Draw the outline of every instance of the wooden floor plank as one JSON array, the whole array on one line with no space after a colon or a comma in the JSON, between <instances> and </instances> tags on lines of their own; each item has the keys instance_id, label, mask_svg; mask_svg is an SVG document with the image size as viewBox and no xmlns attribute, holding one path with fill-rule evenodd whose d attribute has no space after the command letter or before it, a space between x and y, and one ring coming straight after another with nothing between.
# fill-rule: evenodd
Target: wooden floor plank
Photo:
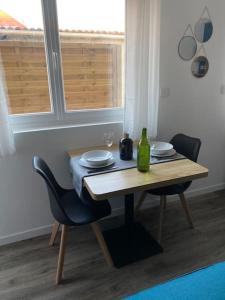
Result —
<instances>
[{"instance_id":1,"label":"wooden floor plank","mask_svg":"<svg viewBox=\"0 0 225 300\"><path fill-rule=\"evenodd\" d=\"M58 250L58 245L52 248L48 247L49 235L0 247L0 299L9 300L48 299L61 300L71 299L86 300L119 299L130 294L191 271L225 259L225 190L197 197L188 199L192 213L195 229L189 229L179 202L171 202L169 198L165 214L162 240L164 248L164 253L133 264L120 269L108 268L94 235L89 226L74 229L69 233L67 251L64 268L64 284L55 287L54 280L56 269ZM139 212L138 217L150 232L156 237L159 213L159 206ZM118 218L104 221L103 226L109 226L113 223L123 221Z\"/></svg>"}]
</instances>

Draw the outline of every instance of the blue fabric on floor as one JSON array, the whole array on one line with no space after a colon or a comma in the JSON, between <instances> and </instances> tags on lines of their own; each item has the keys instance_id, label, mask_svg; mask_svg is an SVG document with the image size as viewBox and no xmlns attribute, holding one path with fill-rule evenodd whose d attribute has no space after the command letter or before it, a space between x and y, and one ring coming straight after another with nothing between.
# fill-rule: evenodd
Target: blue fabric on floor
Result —
<instances>
[{"instance_id":1,"label":"blue fabric on floor","mask_svg":"<svg viewBox=\"0 0 225 300\"><path fill-rule=\"evenodd\" d=\"M167 282L148 289L142 291L136 294L126 298L123 300L189 300L225 300L225 261L205 268L183 276L176 279L171 280Z\"/></svg>"}]
</instances>

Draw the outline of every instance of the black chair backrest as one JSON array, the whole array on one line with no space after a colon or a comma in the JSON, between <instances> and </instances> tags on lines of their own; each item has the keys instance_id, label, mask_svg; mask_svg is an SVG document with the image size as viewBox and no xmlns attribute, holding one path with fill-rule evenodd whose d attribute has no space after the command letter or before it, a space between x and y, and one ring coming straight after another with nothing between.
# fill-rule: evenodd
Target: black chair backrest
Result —
<instances>
[{"instance_id":1,"label":"black chair backrest","mask_svg":"<svg viewBox=\"0 0 225 300\"><path fill-rule=\"evenodd\" d=\"M174 147L175 150L179 153L185 156L189 159L195 162L196 162L199 154L199 152L201 145L201 140L198 138L189 137L189 136L180 133L178 134L177 134L172 138L170 142ZM178 185L183 187L183 192L190 186L192 182L190 181L188 182L186 182Z\"/></svg>"},{"instance_id":2,"label":"black chair backrest","mask_svg":"<svg viewBox=\"0 0 225 300\"><path fill-rule=\"evenodd\" d=\"M199 152L201 145L201 140L198 138L189 137L189 136L182 134L177 134L171 139L170 143L174 146L174 149L179 153L185 156L189 159L195 162L196 162L199 154Z\"/></svg>"},{"instance_id":3,"label":"black chair backrest","mask_svg":"<svg viewBox=\"0 0 225 300\"><path fill-rule=\"evenodd\" d=\"M32 161L34 170L43 177L47 185L50 203L51 210L54 217L58 222L62 224L66 224L70 221L67 216L60 202L60 197L63 193L63 189L57 182L55 178L50 169L43 159L37 156L34 156Z\"/></svg>"}]
</instances>

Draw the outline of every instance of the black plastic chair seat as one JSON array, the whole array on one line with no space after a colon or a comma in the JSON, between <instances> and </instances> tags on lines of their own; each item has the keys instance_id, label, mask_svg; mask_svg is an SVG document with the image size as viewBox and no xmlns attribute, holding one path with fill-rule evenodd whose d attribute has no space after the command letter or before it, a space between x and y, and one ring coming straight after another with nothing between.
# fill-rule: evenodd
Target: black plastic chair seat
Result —
<instances>
[{"instance_id":1,"label":"black plastic chair seat","mask_svg":"<svg viewBox=\"0 0 225 300\"><path fill-rule=\"evenodd\" d=\"M102 249L106 260L111 267L113 263L110 253L109 253L101 231L97 221L111 214L111 207L107 199L99 202L93 200L87 190L83 188L82 194L79 198L79 196L74 189L65 189L59 185L50 169L43 159L37 156L34 156L32 161L34 170L45 180L47 186L51 210L55 220L53 227L49 245L53 245L60 226L62 225L59 254L58 264L56 276L56 284L60 283L62 276L65 252L66 238L69 226L80 226L90 224Z\"/></svg>"},{"instance_id":2,"label":"black plastic chair seat","mask_svg":"<svg viewBox=\"0 0 225 300\"><path fill-rule=\"evenodd\" d=\"M201 143L200 139L187 136L188 135L180 134L181 133L177 134L172 138L170 142L173 146L176 151L191 160L195 162L197 161L198 156L201 145ZM191 185L191 181L188 182L172 185L165 187L157 189L149 190L147 192L154 195L170 195L181 194Z\"/></svg>"},{"instance_id":3,"label":"black plastic chair seat","mask_svg":"<svg viewBox=\"0 0 225 300\"><path fill-rule=\"evenodd\" d=\"M99 202L93 200L88 192L84 189L80 198L74 189L65 189L60 186L49 168L43 159L39 157L35 156L33 158L33 166L36 172L40 174L44 179L47 185L50 203L52 213L56 221L57 221L61 224L75 226L89 224L107 216L111 214L111 207L107 199Z\"/></svg>"},{"instance_id":4,"label":"black plastic chair seat","mask_svg":"<svg viewBox=\"0 0 225 300\"><path fill-rule=\"evenodd\" d=\"M68 219L68 221L67 225L77 226L82 225L88 224L96 221L107 216L111 214L111 208L107 200L101 201L95 203L92 201L87 205L85 200L85 203L81 200L75 191L76 190L70 189L72 190L67 190L60 198L60 200L62 207L66 214Z\"/></svg>"},{"instance_id":5,"label":"black plastic chair seat","mask_svg":"<svg viewBox=\"0 0 225 300\"><path fill-rule=\"evenodd\" d=\"M164 195L169 195L180 194L190 186L191 182L187 182L183 184L177 184L168 186L158 189L154 189L147 191L150 193L154 195L159 195L157 196Z\"/></svg>"}]
</instances>

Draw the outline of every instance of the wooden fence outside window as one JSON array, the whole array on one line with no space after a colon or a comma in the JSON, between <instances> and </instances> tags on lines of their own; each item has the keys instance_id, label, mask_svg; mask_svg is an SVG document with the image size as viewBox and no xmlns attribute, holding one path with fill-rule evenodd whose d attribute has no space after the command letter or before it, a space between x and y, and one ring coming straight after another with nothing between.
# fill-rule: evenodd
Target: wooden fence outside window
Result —
<instances>
[{"instance_id":1,"label":"wooden fence outside window","mask_svg":"<svg viewBox=\"0 0 225 300\"><path fill-rule=\"evenodd\" d=\"M123 76L124 64L124 34L93 33L71 32L60 32L61 51L65 99L65 105L67 110L91 109L121 107L123 103L123 90L124 80ZM46 60L45 55L43 31L38 31L22 30L16 31L0 30L0 48L8 92L9 109L11 114L18 114L42 112L47 112L51 111L51 104L50 100Z\"/></svg>"}]
</instances>

